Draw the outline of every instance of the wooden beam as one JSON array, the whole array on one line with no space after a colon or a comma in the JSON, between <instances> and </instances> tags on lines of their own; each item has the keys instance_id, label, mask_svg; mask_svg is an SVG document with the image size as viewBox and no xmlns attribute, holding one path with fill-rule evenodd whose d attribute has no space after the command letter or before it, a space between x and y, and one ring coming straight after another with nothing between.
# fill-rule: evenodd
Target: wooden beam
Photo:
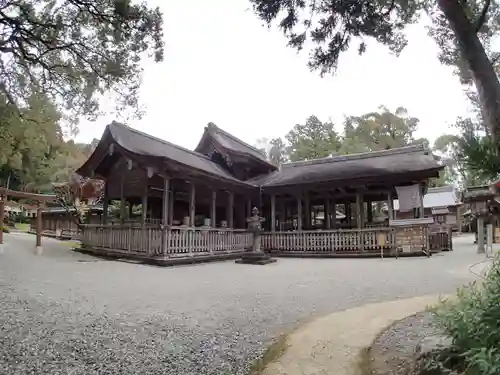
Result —
<instances>
[{"instance_id":1,"label":"wooden beam","mask_svg":"<svg viewBox=\"0 0 500 375\"><path fill-rule=\"evenodd\" d=\"M270 217L271 223L271 232L275 232L276 230L276 197L273 193L273 195L271 195L271 219Z\"/></svg>"},{"instance_id":2,"label":"wooden beam","mask_svg":"<svg viewBox=\"0 0 500 375\"><path fill-rule=\"evenodd\" d=\"M216 204L217 194L215 190L213 190L211 195L210 212L210 223L212 228L216 228L217 225L216 220Z\"/></svg>"},{"instance_id":3,"label":"wooden beam","mask_svg":"<svg viewBox=\"0 0 500 375\"><path fill-rule=\"evenodd\" d=\"M189 205L189 226L194 227L195 225L195 219L196 211L195 194L196 190L194 182L190 184Z\"/></svg>"}]
</instances>

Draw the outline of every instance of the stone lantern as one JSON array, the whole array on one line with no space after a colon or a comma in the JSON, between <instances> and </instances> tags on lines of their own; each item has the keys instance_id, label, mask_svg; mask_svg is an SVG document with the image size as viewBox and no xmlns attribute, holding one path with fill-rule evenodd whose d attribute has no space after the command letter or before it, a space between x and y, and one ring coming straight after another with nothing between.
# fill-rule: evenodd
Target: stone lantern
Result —
<instances>
[{"instance_id":1,"label":"stone lantern","mask_svg":"<svg viewBox=\"0 0 500 375\"><path fill-rule=\"evenodd\" d=\"M261 250L261 230L262 222L266 219L260 217L258 209L255 206L252 210L252 216L247 219L249 230L253 236L252 247L245 252L241 259L237 260L236 263L245 264L252 264L263 265L276 262L277 260L272 258Z\"/></svg>"}]
</instances>

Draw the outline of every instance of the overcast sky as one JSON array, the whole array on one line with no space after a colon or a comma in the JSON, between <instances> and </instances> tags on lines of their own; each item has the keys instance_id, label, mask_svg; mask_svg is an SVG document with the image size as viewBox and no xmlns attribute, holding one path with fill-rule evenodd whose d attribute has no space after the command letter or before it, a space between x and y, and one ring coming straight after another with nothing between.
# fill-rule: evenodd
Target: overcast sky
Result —
<instances>
[{"instance_id":1,"label":"overcast sky","mask_svg":"<svg viewBox=\"0 0 500 375\"><path fill-rule=\"evenodd\" d=\"M303 122L308 116L314 114L322 120L332 119L340 128L344 115L358 115L375 110L382 104L393 110L399 106L406 107L411 115L421 119L418 135L432 140L441 134L449 131L448 127L457 116L466 114L468 104L457 79L448 67L441 66L437 58L437 47L426 34L424 25L414 25L408 29L409 44L400 57L392 56L385 47L372 43L364 55L358 56L355 50L342 55L339 69L334 77L320 78L318 72L310 72L306 66L307 52L298 54L287 46L279 30L265 28L249 9L249 0L192 0L188 1L168 0L150 0L151 5L160 5L164 15L166 49L164 62L160 64L146 63L141 100L146 109L144 119L128 124L138 129L188 148L195 147L207 123L211 122L253 145L258 138L282 136L297 123ZM82 122L77 140L84 141L99 138L106 124L114 118L108 117L93 123Z\"/></svg>"}]
</instances>

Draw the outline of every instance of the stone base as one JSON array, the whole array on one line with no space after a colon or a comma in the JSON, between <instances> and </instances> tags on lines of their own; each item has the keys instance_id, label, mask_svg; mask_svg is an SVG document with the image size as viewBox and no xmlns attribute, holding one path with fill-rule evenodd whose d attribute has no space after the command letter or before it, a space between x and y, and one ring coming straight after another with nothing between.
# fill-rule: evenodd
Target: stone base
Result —
<instances>
[{"instance_id":1,"label":"stone base","mask_svg":"<svg viewBox=\"0 0 500 375\"><path fill-rule=\"evenodd\" d=\"M42 255L43 251L43 247L41 246L36 246L35 249L35 254L38 255Z\"/></svg>"},{"instance_id":2,"label":"stone base","mask_svg":"<svg viewBox=\"0 0 500 375\"><path fill-rule=\"evenodd\" d=\"M264 265L277 262L277 259L275 259L271 258L271 256L261 251L257 252L252 251L252 252L245 253L241 258L241 259L235 261L235 263L241 264L245 264Z\"/></svg>"}]
</instances>

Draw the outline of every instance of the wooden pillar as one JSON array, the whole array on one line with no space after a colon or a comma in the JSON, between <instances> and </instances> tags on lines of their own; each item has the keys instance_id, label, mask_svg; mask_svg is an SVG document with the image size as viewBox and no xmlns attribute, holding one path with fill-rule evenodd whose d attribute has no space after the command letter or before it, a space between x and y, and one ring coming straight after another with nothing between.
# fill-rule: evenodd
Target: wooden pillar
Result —
<instances>
[{"instance_id":1,"label":"wooden pillar","mask_svg":"<svg viewBox=\"0 0 500 375\"><path fill-rule=\"evenodd\" d=\"M109 202L108 188L107 183L105 183L104 188L103 206L102 223L102 224L106 225L108 220Z\"/></svg>"},{"instance_id":2,"label":"wooden pillar","mask_svg":"<svg viewBox=\"0 0 500 375\"><path fill-rule=\"evenodd\" d=\"M120 186L120 221L123 225L126 214L126 202L124 194L124 188L125 174L123 173L121 177Z\"/></svg>"},{"instance_id":3,"label":"wooden pillar","mask_svg":"<svg viewBox=\"0 0 500 375\"><path fill-rule=\"evenodd\" d=\"M211 197L210 212L210 221L212 229L217 227L216 218L216 198L217 194L216 191L212 191Z\"/></svg>"},{"instance_id":4,"label":"wooden pillar","mask_svg":"<svg viewBox=\"0 0 500 375\"><path fill-rule=\"evenodd\" d=\"M0 248L3 244L3 229L4 225L5 207L5 203L3 195L1 198L0 196Z\"/></svg>"},{"instance_id":5,"label":"wooden pillar","mask_svg":"<svg viewBox=\"0 0 500 375\"><path fill-rule=\"evenodd\" d=\"M165 227L169 225L169 210L170 204L169 200L170 196L170 178L168 177L164 177L163 199L162 214L162 223Z\"/></svg>"},{"instance_id":6,"label":"wooden pillar","mask_svg":"<svg viewBox=\"0 0 500 375\"><path fill-rule=\"evenodd\" d=\"M148 183L147 181L145 186L142 198L142 214L141 221L143 225L146 224L147 217L148 201Z\"/></svg>"},{"instance_id":7,"label":"wooden pillar","mask_svg":"<svg viewBox=\"0 0 500 375\"><path fill-rule=\"evenodd\" d=\"M174 209L175 197L175 193L173 189L173 187L171 187L169 194L169 199L168 218L168 225L173 225Z\"/></svg>"},{"instance_id":8,"label":"wooden pillar","mask_svg":"<svg viewBox=\"0 0 500 375\"><path fill-rule=\"evenodd\" d=\"M303 215L302 208L302 198L299 196L297 199L297 230L301 231L303 229L302 216Z\"/></svg>"},{"instance_id":9,"label":"wooden pillar","mask_svg":"<svg viewBox=\"0 0 500 375\"><path fill-rule=\"evenodd\" d=\"M358 192L356 195L356 214L357 228L360 229L359 234L359 243L360 251L363 252L364 250L364 234L361 230L364 226L364 205L363 198L362 194Z\"/></svg>"},{"instance_id":10,"label":"wooden pillar","mask_svg":"<svg viewBox=\"0 0 500 375\"><path fill-rule=\"evenodd\" d=\"M307 229L310 229L312 225L311 216L311 209L309 193L307 191L305 194L304 204L305 216L305 223L304 227Z\"/></svg>"},{"instance_id":11,"label":"wooden pillar","mask_svg":"<svg viewBox=\"0 0 500 375\"><path fill-rule=\"evenodd\" d=\"M330 202L330 211L331 229L336 229L337 227L337 206L335 198L332 198Z\"/></svg>"},{"instance_id":12,"label":"wooden pillar","mask_svg":"<svg viewBox=\"0 0 500 375\"><path fill-rule=\"evenodd\" d=\"M195 225L196 208L195 195L196 191L195 184L191 182L190 186L189 197L189 226L194 227Z\"/></svg>"},{"instance_id":13,"label":"wooden pillar","mask_svg":"<svg viewBox=\"0 0 500 375\"><path fill-rule=\"evenodd\" d=\"M356 196L356 217L357 225L358 229L362 229L364 226L364 206L363 197L361 193L357 193Z\"/></svg>"},{"instance_id":14,"label":"wooden pillar","mask_svg":"<svg viewBox=\"0 0 500 375\"><path fill-rule=\"evenodd\" d=\"M276 198L275 194L272 194L271 197L271 213L270 217L271 223L271 232L275 232L276 230Z\"/></svg>"},{"instance_id":15,"label":"wooden pillar","mask_svg":"<svg viewBox=\"0 0 500 375\"><path fill-rule=\"evenodd\" d=\"M227 222L228 228L234 228L234 195L232 192L228 192L228 197L227 216Z\"/></svg>"},{"instance_id":16,"label":"wooden pillar","mask_svg":"<svg viewBox=\"0 0 500 375\"><path fill-rule=\"evenodd\" d=\"M457 229L459 234L463 233L462 232L462 227L461 210L461 206L457 206L456 210L456 215ZM494 230L496 226L494 224Z\"/></svg>"},{"instance_id":17,"label":"wooden pillar","mask_svg":"<svg viewBox=\"0 0 500 375\"><path fill-rule=\"evenodd\" d=\"M42 213L40 204L38 204L36 214L36 249L40 249L42 245L41 239L42 233Z\"/></svg>"},{"instance_id":18,"label":"wooden pillar","mask_svg":"<svg viewBox=\"0 0 500 375\"><path fill-rule=\"evenodd\" d=\"M324 202L324 215L325 225L325 229L331 229L331 203L329 198L327 197Z\"/></svg>"},{"instance_id":19,"label":"wooden pillar","mask_svg":"<svg viewBox=\"0 0 500 375\"><path fill-rule=\"evenodd\" d=\"M420 218L424 218L425 214L424 207L424 196L423 189L420 189L420 201L419 216Z\"/></svg>"},{"instance_id":20,"label":"wooden pillar","mask_svg":"<svg viewBox=\"0 0 500 375\"><path fill-rule=\"evenodd\" d=\"M479 215L477 219L477 253L480 254L485 253L485 242L484 244L485 236L485 230L484 219L483 215Z\"/></svg>"},{"instance_id":21,"label":"wooden pillar","mask_svg":"<svg viewBox=\"0 0 500 375\"><path fill-rule=\"evenodd\" d=\"M280 204L279 215L279 222L278 231L282 231L284 226L287 219L286 210L285 200L285 196L281 196L281 197L279 200Z\"/></svg>"},{"instance_id":22,"label":"wooden pillar","mask_svg":"<svg viewBox=\"0 0 500 375\"><path fill-rule=\"evenodd\" d=\"M394 214L393 201L391 193L388 193L387 202L388 212L388 216L389 220L394 220Z\"/></svg>"},{"instance_id":23,"label":"wooden pillar","mask_svg":"<svg viewBox=\"0 0 500 375\"><path fill-rule=\"evenodd\" d=\"M368 223L372 223L373 221L373 205L371 200L367 200L366 204L367 208L367 221Z\"/></svg>"}]
</instances>

